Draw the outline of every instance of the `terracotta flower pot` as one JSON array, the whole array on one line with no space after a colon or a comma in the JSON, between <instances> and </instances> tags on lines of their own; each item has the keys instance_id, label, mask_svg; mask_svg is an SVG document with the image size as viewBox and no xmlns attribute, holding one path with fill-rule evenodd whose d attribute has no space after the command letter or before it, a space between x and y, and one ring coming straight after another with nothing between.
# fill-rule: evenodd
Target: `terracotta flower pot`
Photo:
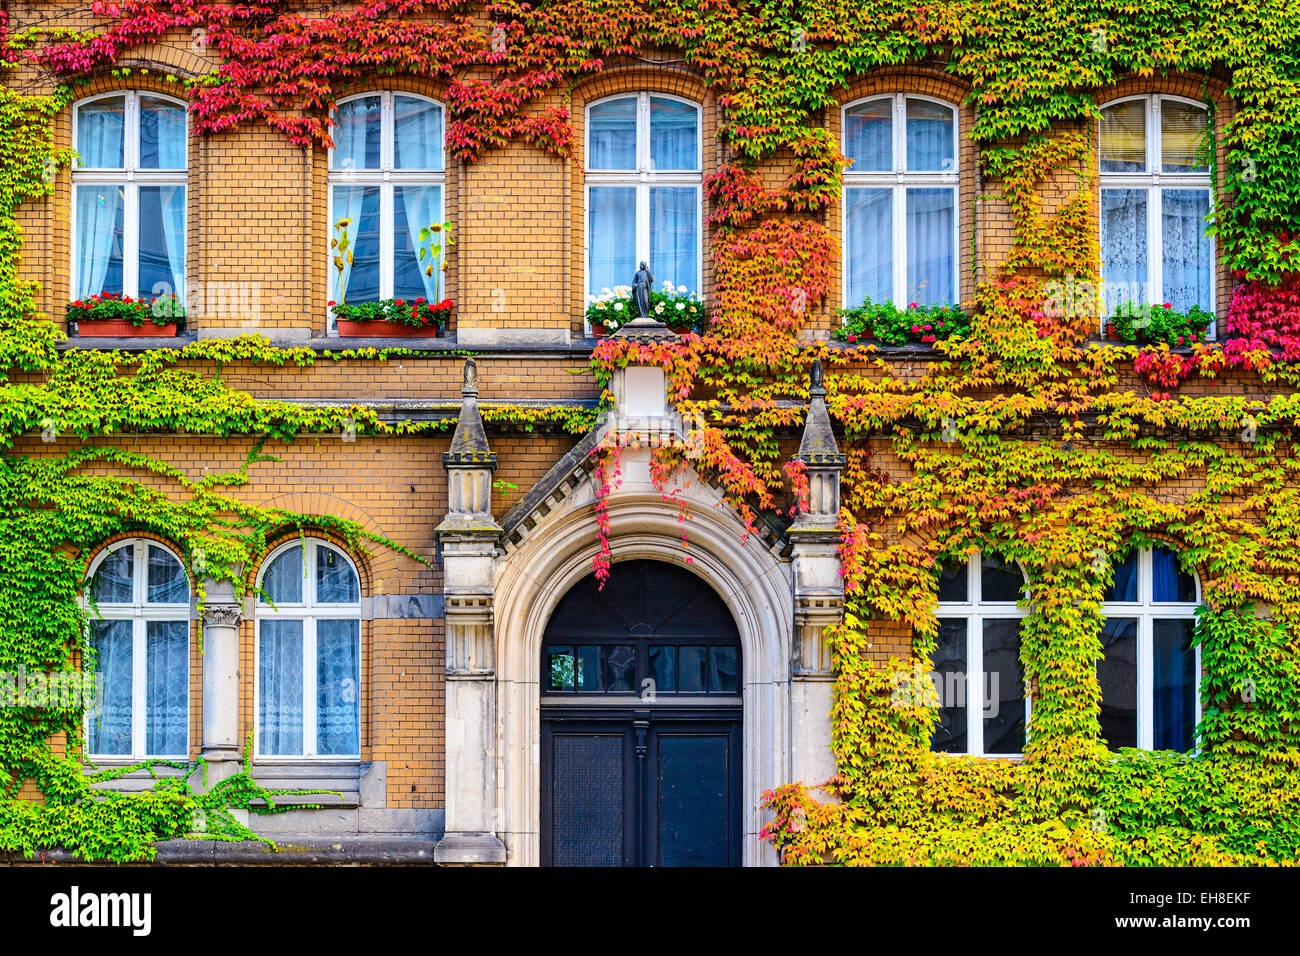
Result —
<instances>
[{"instance_id":1,"label":"terracotta flower pot","mask_svg":"<svg viewBox=\"0 0 1300 956\"><path fill-rule=\"evenodd\" d=\"M591 322L592 335L598 338L605 337L609 334L607 328L603 323Z\"/></svg>"},{"instance_id":2,"label":"terracotta flower pot","mask_svg":"<svg viewBox=\"0 0 1300 956\"><path fill-rule=\"evenodd\" d=\"M437 325L415 326L381 320L371 321L356 321L340 319L336 323L339 337L416 337L423 338L438 337L442 335L442 327Z\"/></svg>"},{"instance_id":3,"label":"terracotta flower pot","mask_svg":"<svg viewBox=\"0 0 1300 956\"><path fill-rule=\"evenodd\" d=\"M147 321L138 327L123 319L93 320L83 319L78 322L78 335L82 337L174 337L177 333L177 322L170 322L162 325Z\"/></svg>"}]
</instances>

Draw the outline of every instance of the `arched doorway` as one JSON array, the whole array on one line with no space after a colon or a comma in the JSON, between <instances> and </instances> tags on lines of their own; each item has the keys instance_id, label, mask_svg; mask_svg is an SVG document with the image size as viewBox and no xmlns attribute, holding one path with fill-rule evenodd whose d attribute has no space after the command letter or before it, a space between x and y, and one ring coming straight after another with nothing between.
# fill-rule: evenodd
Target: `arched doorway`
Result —
<instances>
[{"instance_id":1,"label":"arched doorway","mask_svg":"<svg viewBox=\"0 0 1300 956\"><path fill-rule=\"evenodd\" d=\"M603 590L590 574L563 595L547 623L538 664L541 695L541 856L543 865L621 866L740 865L742 842L741 774L742 664L738 628L727 605L703 580L683 568L661 562L637 560L616 564Z\"/></svg>"}]
</instances>

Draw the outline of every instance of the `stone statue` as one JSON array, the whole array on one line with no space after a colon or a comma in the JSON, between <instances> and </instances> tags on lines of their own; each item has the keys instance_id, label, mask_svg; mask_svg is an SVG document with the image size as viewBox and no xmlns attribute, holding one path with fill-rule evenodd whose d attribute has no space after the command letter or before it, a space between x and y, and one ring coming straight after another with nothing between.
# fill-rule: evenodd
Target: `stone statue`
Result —
<instances>
[{"instance_id":1,"label":"stone statue","mask_svg":"<svg viewBox=\"0 0 1300 956\"><path fill-rule=\"evenodd\" d=\"M820 360L815 360L812 366L810 374L810 385L812 390L819 390L823 389L823 369Z\"/></svg>"},{"instance_id":2,"label":"stone statue","mask_svg":"<svg viewBox=\"0 0 1300 956\"><path fill-rule=\"evenodd\" d=\"M653 286L653 276L648 268L647 263L643 261L635 275L633 283L633 296L638 312L638 318L648 318L650 314L651 298L651 290Z\"/></svg>"},{"instance_id":3,"label":"stone statue","mask_svg":"<svg viewBox=\"0 0 1300 956\"><path fill-rule=\"evenodd\" d=\"M478 377L476 360L469 356L465 361L462 393L467 394L477 394L477 383Z\"/></svg>"}]
</instances>

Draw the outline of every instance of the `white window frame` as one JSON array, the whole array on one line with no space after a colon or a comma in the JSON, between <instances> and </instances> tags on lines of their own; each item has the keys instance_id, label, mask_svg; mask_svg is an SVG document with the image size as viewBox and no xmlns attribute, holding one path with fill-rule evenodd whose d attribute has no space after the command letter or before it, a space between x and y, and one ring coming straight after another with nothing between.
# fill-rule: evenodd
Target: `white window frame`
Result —
<instances>
[{"instance_id":1,"label":"white window frame","mask_svg":"<svg viewBox=\"0 0 1300 956\"><path fill-rule=\"evenodd\" d=\"M98 763L115 762L129 763L158 758L188 759L191 741L190 726L192 703L190 699L192 624L188 595L193 591L184 563L174 551L155 540L146 538L130 538L111 544L96 557L89 570L86 591L82 598L82 608L92 620L132 620L132 744L130 754L102 754L89 751L91 715L88 711L84 723L87 754ZM147 624L152 621L184 621L187 629L186 682L185 752L173 754L149 754L146 748L147 664ZM128 603L91 603L90 583L108 556L126 546L134 546L132 573L132 601ZM150 546L159 548L176 560L187 577L187 601L182 604L147 603L148 550Z\"/></svg>"},{"instance_id":2,"label":"white window frame","mask_svg":"<svg viewBox=\"0 0 1300 956\"><path fill-rule=\"evenodd\" d=\"M357 100L378 96L382 98L380 169L335 169L333 146L328 150L327 240L335 239L334 191L336 186L380 187L380 237L379 300L393 299L395 266L394 211L395 188L405 186L441 186L438 220L444 222L446 214L446 141L439 143L440 168L436 170L409 170L396 168L395 115L395 100L397 96L419 100L437 107L441 113L445 134L447 114L444 104L433 98L401 90L373 90L344 97L337 101L338 106ZM327 300L333 297L332 286L337 273L333 264L333 253L327 241ZM336 329L336 321L327 305L326 312L329 330ZM445 276L442 285L444 297L447 293ZM350 234L354 245L357 237L355 230ZM443 248L443 261L449 250ZM335 120L338 116L334 110L331 115Z\"/></svg>"},{"instance_id":3,"label":"white window frame","mask_svg":"<svg viewBox=\"0 0 1300 956\"><path fill-rule=\"evenodd\" d=\"M186 186L186 268L189 268L188 231L188 173L189 125L188 104L174 97L150 91L124 91L118 90L83 98L74 103L72 141L75 148L79 140L79 121L81 108L98 101L125 96L123 168L83 167L79 160L73 163L70 218L71 238L69 253L69 302L78 298L77 251L78 222L76 214L78 186L109 185L123 189L123 295L148 298L139 291L139 187L177 185ZM177 170L140 169L140 97L162 100L185 110L185 146L186 166ZM178 289L173 292L183 300L186 290Z\"/></svg>"},{"instance_id":4,"label":"white window frame","mask_svg":"<svg viewBox=\"0 0 1300 956\"><path fill-rule=\"evenodd\" d=\"M852 188L892 189L893 255L893 293L891 300L897 307L904 308L912 299L913 293L907 286L907 248L906 193L908 188L951 187L954 196L953 239L954 273L951 303L959 306L962 270L960 235L962 215L960 181L962 157L960 138L960 113L957 104L940 98L910 93L897 92L860 98L841 106L841 145L846 142L847 115L849 110L871 102L887 101L891 103L892 170L874 171L855 171L852 164L844 171L841 194L842 226L841 296L844 308L854 308L862 303L849 301L849 269L847 191ZM906 103L908 99L928 101L952 110L953 169L944 171L908 171L906 163Z\"/></svg>"},{"instance_id":5,"label":"white window frame","mask_svg":"<svg viewBox=\"0 0 1300 956\"><path fill-rule=\"evenodd\" d=\"M625 92L603 97L588 104L585 111L584 168L584 210L590 210L590 192L593 187L624 187L636 189L636 262L648 262L653 272L654 263L650 262L650 188L660 186L695 187L697 200L696 263L701 272L697 279L699 286L703 286L703 201L702 197L703 113L699 103L679 96L653 91ZM637 168L633 170L590 170L591 144L591 112L593 108L612 101L637 97ZM652 97L670 100L692 107L696 114L697 146L694 170L659 171L653 168L650 129L650 102ZM587 297L596 294L590 283L590 255L592 240L589 214L583 213L584 244L583 255L584 287ZM633 276L629 275L626 284L631 285ZM588 322L587 335L592 333Z\"/></svg>"},{"instance_id":6,"label":"white window frame","mask_svg":"<svg viewBox=\"0 0 1300 956\"><path fill-rule=\"evenodd\" d=\"M361 577L354 561L340 548L325 539L308 537L287 541L271 552L263 562L258 578L258 593L255 608L256 631L254 645L254 699L253 704L254 758L261 763L295 763L305 761L328 763L358 763L361 754L317 754L317 621L322 620L362 620ZM260 702L261 667L260 650L263 621L286 619L303 621L303 754L264 754L261 747ZM342 557L351 568L358 582L358 602L352 604L318 603L315 598L317 545L327 547ZM281 554L301 544L303 551L304 579L302 602L270 604L261 591L264 574ZM362 746L363 710L364 643L358 623L358 684L357 688L358 748Z\"/></svg>"},{"instance_id":7,"label":"white window frame","mask_svg":"<svg viewBox=\"0 0 1300 956\"><path fill-rule=\"evenodd\" d=\"M1137 744L1140 750L1153 750L1154 732L1154 622L1159 619L1195 620L1195 612L1202 602L1202 589L1198 574L1194 570L1186 571L1192 578L1196 591L1196 602L1154 602L1153 546L1140 548L1138 566L1138 600L1134 602L1108 601L1102 603L1100 615L1103 622L1109 618L1137 619L1137 657L1136 661L1137 707ZM1199 725L1202 715L1200 684L1202 673L1201 650L1198 645L1193 648L1197 683L1194 725ZM1196 751L1195 731L1192 752Z\"/></svg>"},{"instance_id":8,"label":"white window frame","mask_svg":"<svg viewBox=\"0 0 1300 956\"><path fill-rule=\"evenodd\" d=\"M1196 107L1204 113L1208 124L1209 113L1204 103L1185 97L1162 94L1138 94L1108 101L1100 106L1101 111L1126 102L1141 101L1145 104L1145 172L1106 172L1101 170L1102 146L1102 117L1098 116L1098 237L1104 265L1104 249L1101 245L1101 193L1108 189L1146 190L1147 194L1147 230L1148 290L1146 296L1149 303L1165 302L1163 286L1163 207L1162 190L1203 189L1209 193L1209 210L1211 217L1216 210L1211 168L1207 167L1203 173L1163 173L1160 106L1165 101ZM1200 307L1213 314L1217 311L1217 251L1214 236L1207 236L1209 256L1210 301ZM1209 326L1206 338L1212 340L1216 338L1217 320ZM1102 334L1107 316L1101 315L1098 330ZM1103 311L1109 310L1103 289Z\"/></svg>"},{"instance_id":9,"label":"white window frame","mask_svg":"<svg viewBox=\"0 0 1300 956\"><path fill-rule=\"evenodd\" d=\"M983 656L983 622L988 619L1028 618L1028 609L1013 601L983 601L981 573L982 552L977 550L966 558L967 601L939 601L935 615L938 620L964 620L966 624L966 667L965 692L968 746L965 755L992 758L1020 760L1024 753L988 753L984 748L983 692L986 685ZM1023 689L1025 701L1025 732L1027 741L1029 735L1032 704L1029 681ZM1010 561L1010 566L1016 567L1027 587L1027 576L1018 564ZM977 676L980 683L972 697L972 676Z\"/></svg>"}]
</instances>

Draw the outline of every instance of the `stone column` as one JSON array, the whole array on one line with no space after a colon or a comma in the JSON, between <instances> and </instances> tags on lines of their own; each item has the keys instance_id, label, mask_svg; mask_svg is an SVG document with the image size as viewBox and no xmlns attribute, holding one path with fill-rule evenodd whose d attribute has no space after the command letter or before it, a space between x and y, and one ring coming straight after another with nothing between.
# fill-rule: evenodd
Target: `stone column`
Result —
<instances>
[{"instance_id":1,"label":"stone column","mask_svg":"<svg viewBox=\"0 0 1300 956\"><path fill-rule=\"evenodd\" d=\"M839 559L837 527L840 477L847 460L839 451L827 410L820 363L814 363L810 393L810 403L797 460L803 464L809 483L809 497L787 534L793 546L795 600L794 643L791 656L792 767L794 779L811 785L823 782L837 770L830 751L832 684L830 653L825 643L824 628L843 619L843 586Z\"/></svg>"},{"instance_id":2,"label":"stone column","mask_svg":"<svg viewBox=\"0 0 1300 956\"><path fill-rule=\"evenodd\" d=\"M492 476L497 457L489 449L477 403L477 369L473 359L466 361L462 405L451 447L442 459L448 475L448 512L436 531L441 544L444 572L446 667L445 766L445 834L435 848L435 861L446 864L504 864L507 854L496 819L497 730L493 598L497 540L501 530L491 514Z\"/></svg>"},{"instance_id":3,"label":"stone column","mask_svg":"<svg viewBox=\"0 0 1300 956\"><path fill-rule=\"evenodd\" d=\"M202 616L203 655L202 754L208 764L207 781L209 787L238 772L242 763L242 746L239 735L239 676L241 605L236 601L232 584L209 579L205 584L206 600Z\"/></svg>"}]
</instances>

